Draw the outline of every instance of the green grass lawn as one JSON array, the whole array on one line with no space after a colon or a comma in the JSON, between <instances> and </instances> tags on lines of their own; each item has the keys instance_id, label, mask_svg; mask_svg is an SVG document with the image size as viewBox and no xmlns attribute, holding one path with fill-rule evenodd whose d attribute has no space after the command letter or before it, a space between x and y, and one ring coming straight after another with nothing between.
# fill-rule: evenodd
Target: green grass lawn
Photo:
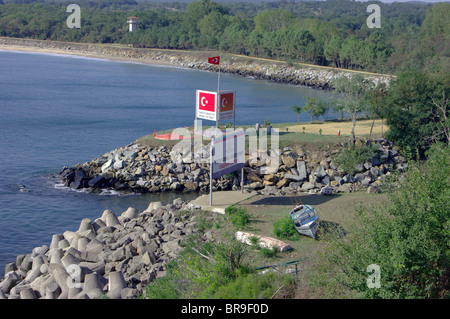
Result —
<instances>
[{"instance_id":1,"label":"green grass lawn","mask_svg":"<svg viewBox=\"0 0 450 319\"><path fill-rule=\"evenodd\" d=\"M296 124L294 123L281 123L279 124L273 124L272 127L279 129L278 137L279 139L279 147L282 148L286 147L307 149L311 151L318 150L331 147L347 141L349 137L341 136L323 135L311 133L295 132L289 132L286 128ZM180 141L178 140L169 141L165 140L161 140L154 138L153 134L149 134L136 140L137 143L144 145L155 147L163 146L172 147ZM274 135L267 135L266 142L267 140L267 148L270 150L272 143L276 137L275 133ZM245 125L247 126L238 126L245 131L254 126ZM248 150L249 137L246 135L246 150ZM205 145L209 143L209 138L203 138L203 142ZM165 130L164 134L170 133L174 130ZM156 134L162 134L162 132L157 132ZM259 142L261 137L257 138ZM206 127L203 128L205 131Z\"/></svg>"}]
</instances>

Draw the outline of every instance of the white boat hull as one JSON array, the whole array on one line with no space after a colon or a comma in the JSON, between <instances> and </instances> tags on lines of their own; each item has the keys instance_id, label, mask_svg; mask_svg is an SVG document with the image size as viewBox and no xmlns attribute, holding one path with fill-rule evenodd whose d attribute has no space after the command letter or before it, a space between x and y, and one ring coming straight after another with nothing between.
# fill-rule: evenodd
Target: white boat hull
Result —
<instances>
[{"instance_id":1,"label":"white boat hull","mask_svg":"<svg viewBox=\"0 0 450 319\"><path fill-rule=\"evenodd\" d=\"M295 227L298 233L316 239L317 228L319 223L319 219L317 214L311 206L307 205L299 205L293 209L290 213L291 218L293 219Z\"/></svg>"}]
</instances>

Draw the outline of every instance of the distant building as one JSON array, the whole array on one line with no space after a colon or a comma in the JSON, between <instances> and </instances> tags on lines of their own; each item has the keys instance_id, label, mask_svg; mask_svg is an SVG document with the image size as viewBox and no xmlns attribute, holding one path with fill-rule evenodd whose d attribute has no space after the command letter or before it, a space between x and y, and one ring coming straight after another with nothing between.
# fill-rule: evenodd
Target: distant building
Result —
<instances>
[{"instance_id":1,"label":"distant building","mask_svg":"<svg viewBox=\"0 0 450 319\"><path fill-rule=\"evenodd\" d=\"M129 26L129 32L133 32L137 30L137 28L138 18L136 17L128 17L127 20L127 22Z\"/></svg>"}]
</instances>

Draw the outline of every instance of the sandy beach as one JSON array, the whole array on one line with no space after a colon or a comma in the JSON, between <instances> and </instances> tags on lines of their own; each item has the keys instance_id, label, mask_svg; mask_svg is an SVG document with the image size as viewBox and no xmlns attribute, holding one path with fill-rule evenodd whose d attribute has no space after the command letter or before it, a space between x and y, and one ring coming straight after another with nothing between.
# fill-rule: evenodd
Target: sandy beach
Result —
<instances>
[{"instance_id":1,"label":"sandy beach","mask_svg":"<svg viewBox=\"0 0 450 319\"><path fill-rule=\"evenodd\" d=\"M109 54L105 54L85 52L80 52L72 50L63 49L55 48L45 48L34 46L28 46L6 45L0 43L0 50L13 51L25 52L34 53L53 54L64 55L69 55L89 58L128 62L142 63L149 64L169 66L175 66L167 61L155 60L150 60L143 58L122 57Z\"/></svg>"}]
</instances>

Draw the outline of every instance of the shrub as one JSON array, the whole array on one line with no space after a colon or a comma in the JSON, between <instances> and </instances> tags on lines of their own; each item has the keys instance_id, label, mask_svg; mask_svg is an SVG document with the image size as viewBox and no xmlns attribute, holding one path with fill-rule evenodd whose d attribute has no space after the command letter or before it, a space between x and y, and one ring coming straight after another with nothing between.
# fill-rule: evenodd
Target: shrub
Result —
<instances>
[{"instance_id":1,"label":"shrub","mask_svg":"<svg viewBox=\"0 0 450 319\"><path fill-rule=\"evenodd\" d=\"M283 239L297 240L298 238L298 234L295 228L295 226L290 216L286 216L282 218L281 218L274 223L273 226L273 234L277 237Z\"/></svg>"},{"instance_id":2,"label":"shrub","mask_svg":"<svg viewBox=\"0 0 450 319\"><path fill-rule=\"evenodd\" d=\"M240 276L227 284L220 287L212 298L221 299L267 299L272 297L282 285L285 287L284 294L293 294L294 280L288 275L282 275L271 272L261 275L253 273Z\"/></svg>"},{"instance_id":3,"label":"shrub","mask_svg":"<svg viewBox=\"0 0 450 319\"><path fill-rule=\"evenodd\" d=\"M228 216L229 220L232 224L234 226L239 229L245 229L250 221L250 219L251 215L247 212L247 210L243 208L237 207L233 205L234 206L226 207L225 212Z\"/></svg>"},{"instance_id":4,"label":"shrub","mask_svg":"<svg viewBox=\"0 0 450 319\"><path fill-rule=\"evenodd\" d=\"M340 151L334 159L335 164L341 169L350 174L356 173L357 169L357 165L366 163L366 162L370 161L373 157L377 155L377 146L375 145L370 146L364 145L364 146L344 148Z\"/></svg>"},{"instance_id":5,"label":"shrub","mask_svg":"<svg viewBox=\"0 0 450 319\"><path fill-rule=\"evenodd\" d=\"M450 228L450 200L450 147L433 146L425 163L411 163L403 178L397 181L397 190L390 193L388 201L380 208L359 208L357 221L351 230L352 236L345 241L339 239L332 245L327 258L334 263L339 271L335 272L342 284L360 293L365 298L449 298L450 254L449 248ZM368 275L367 267L372 264L380 266L380 288L370 288L367 284Z\"/></svg>"},{"instance_id":6,"label":"shrub","mask_svg":"<svg viewBox=\"0 0 450 319\"><path fill-rule=\"evenodd\" d=\"M262 247L260 248L259 249L259 254L260 254L264 257L268 258L272 258L276 257L278 250L276 247L270 248Z\"/></svg>"},{"instance_id":7,"label":"shrub","mask_svg":"<svg viewBox=\"0 0 450 319\"><path fill-rule=\"evenodd\" d=\"M219 287L227 284L239 276L244 275L250 272L249 267L243 263L245 253L246 245L234 239L225 243L213 242L205 242L197 236L193 236L183 243L184 248L177 257L167 264L167 273L165 277L158 278L151 282L145 289L144 298L158 299L211 298Z\"/></svg>"}]
</instances>

